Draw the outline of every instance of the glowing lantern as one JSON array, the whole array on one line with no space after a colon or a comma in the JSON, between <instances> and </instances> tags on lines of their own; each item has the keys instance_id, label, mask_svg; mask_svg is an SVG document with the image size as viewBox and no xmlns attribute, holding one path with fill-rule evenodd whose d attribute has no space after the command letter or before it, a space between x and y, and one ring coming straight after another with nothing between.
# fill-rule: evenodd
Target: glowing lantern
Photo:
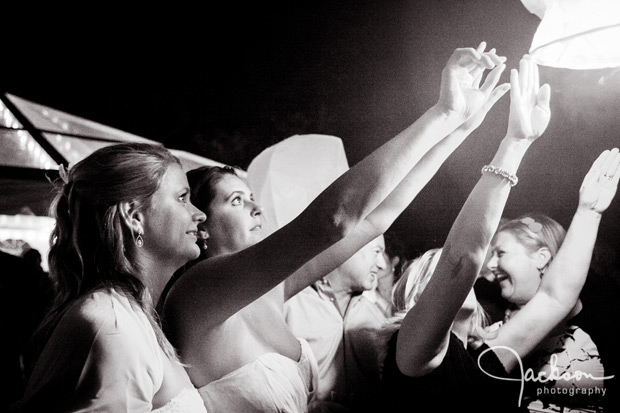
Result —
<instances>
[{"instance_id":1,"label":"glowing lantern","mask_svg":"<svg viewBox=\"0 0 620 413\"><path fill-rule=\"evenodd\" d=\"M620 1L616 0L521 0L525 7L532 13L542 19L534 36L529 53L538 64L553 67L575 69L599 69L620 66Z\"/></svg>"},{"instance_id":2,"label":"glowing lantern","mask_svg":"<svg viewBox=\"0 0 620 413\"><path fill-rule=\"evenodd\" d=\"M250 164L247 171L248 184L253 192L256 200L262 206L266 221L264 229L268 234L276 230L289 222L294 218L321 192L349 168L341 139L334 136L311 134L309 135L295 135L280 142L264 150Z\"/></svg>"}]
</instances>

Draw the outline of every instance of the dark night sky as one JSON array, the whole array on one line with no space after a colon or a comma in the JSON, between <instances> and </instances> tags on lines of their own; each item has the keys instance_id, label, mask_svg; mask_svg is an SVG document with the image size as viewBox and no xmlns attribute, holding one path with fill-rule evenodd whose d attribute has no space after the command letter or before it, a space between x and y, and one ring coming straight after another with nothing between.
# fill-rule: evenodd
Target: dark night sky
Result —
<instances>
[{"instance_id":1,"label":"dark night sky","mask_svg":"<svg viewBox=\"0 0 620 413\"><path fill-rule=\"evenodd\" d=\"M265 147L295 134L320 133L342 137L350 166L411 123L437 100L441 70L454 48L476 46L482 39L508 58L508 69L517 66L520 57L526 53L539 20L525 9L519 0L427 1L379 1L309 2L304 6L242 8L235 4L211 11L182 9L156 21L147 14L109 20L73 17L59 21L18 21L4 31L11 40L3 61L2 88L18 96L104 124L223 162L245 167ZM541 68L541 79L552 86L552 121L546 133L529 151L520 168L520 182L511 195L505 216L536 210L547 213L567 227L575 210L580 181L600 151L620 145L618 108L620 104L620 76L612 77L613 85L598 81L610 71L579 72ZM420 250L440 245L465 198L478 179L480 168L489 161L506 128L509 98L505 97L494 107L481 127L454 153L395 226L413 249ZM605 240L617 246L620 202L616 199L604 218L601 233ZM502 81L509 81L507 69Z\"/></svg>"},{"instance_id":2,"label":"dark night sky","mask_svg":"<svg viewBox=\"0 0 620 413\"><path fill-rule=\"evenodd\" d=\"M6 90L19 96L177 147L183 147L224 162L236 163L244 167L264 146L296 133L312 132L336 135L343 139L351 162L355 163L371 150L409 124L436 100L441 69L454 47L474 46L484 39L504 54L513 53L515 63L529 45L527 41L537 22L518 1L507 2L502 7L488 0L471 2L447 1L377 2L314 2L310 5L256 10L229 8L212 13L204 13L180 27L178 22L134 31L126 24L97 25L83 20L78 27L57 25L36 29L37 36L19 38L11 60L25 63L7 67ZM502 27L516 16L526 22L520 31L521 43ZM230 146L230 140L240 140L239 133L249 147L241 149ZM227 148L220 150L212 141L221 143Z\"/></svg>"}]
</instances>

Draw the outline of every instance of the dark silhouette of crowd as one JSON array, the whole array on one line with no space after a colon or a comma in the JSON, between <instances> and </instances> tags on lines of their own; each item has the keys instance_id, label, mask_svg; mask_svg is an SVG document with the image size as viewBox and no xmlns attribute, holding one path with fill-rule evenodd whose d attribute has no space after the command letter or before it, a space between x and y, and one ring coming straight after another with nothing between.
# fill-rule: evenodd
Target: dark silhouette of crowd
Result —
<instances>
[{"instance_id":1,"label":"dark silhouette of crowd","mask_svg":"<svg viewBox=\"0 0 620 413\"><path fill-rule=\"evenodd\" d=\"M41 255L38 250L29 248L20 256L11 254L0 250L0 329L3 333L3 338L0 342L0 375L2 379L0 406L4 409L23 396L26 379L33 366L34 356L29 345L29 341L50 305L52 297L52 283L47 273L43 269L41 263Z\"/></svg>"}]
</instances>

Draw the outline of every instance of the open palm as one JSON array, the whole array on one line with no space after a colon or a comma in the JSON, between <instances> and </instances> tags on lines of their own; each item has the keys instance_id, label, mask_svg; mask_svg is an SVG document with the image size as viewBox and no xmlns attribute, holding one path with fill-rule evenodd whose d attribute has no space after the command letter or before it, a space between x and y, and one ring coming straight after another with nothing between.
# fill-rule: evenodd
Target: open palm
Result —
<instances>
[{"instance_id":1,"label":"open palm","mask_svg":"<svg viewBox=\"0 0 620 413\"><path fill-rule=\"evenodd\" d=\"M539 88L539 78L537 65L527 57L521 58L519 70L512 69L510 78L511 82L511 102L507 136L518 139L526 139L532 142L542 135L549 123L550 119L550 110L549 106L550 98L550 86L546 84Z\"/></svg>"},{"instance_id":2,"label":"open palm","mask_svg":"<svg viewBox=\"0 0 620 413\"><path fill-rule=\"evenodd\" d=\"M620 179L620 154L618 148L604 151L593 164L589 171L586 175L580 189L579 200L579 208L582 208L600 213L604 212L609 206L617 191L618 182Z\"/></svg>"}]
</instances>

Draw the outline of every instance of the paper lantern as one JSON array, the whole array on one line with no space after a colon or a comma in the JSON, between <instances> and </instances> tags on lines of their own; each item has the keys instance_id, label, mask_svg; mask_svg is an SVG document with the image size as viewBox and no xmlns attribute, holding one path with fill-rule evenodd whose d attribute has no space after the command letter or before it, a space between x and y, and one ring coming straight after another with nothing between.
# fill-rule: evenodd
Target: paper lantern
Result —
<instances>
[{"instance_id":1,"label":"paper lantern","mask_svg":"<svg viewBox=\"0 0 620 413\"><path fill-rule=\"evenodd\" d=\"M269 234L287 224L307 207L312 200L349 168L341 138L327 135L310 134L308 135L294 135L266 149L257 156L250 164L247 171L248 184L254 194L255 199L262 207L266 222L264 229Z\"/></svg>"},{"instance_id":2,"label":"paper lantern","mask_svg":"<svg viewBox=\"0 0 620 413\"><path fill-rule=\"evenodd\" d=\"M551 67L575 69L600 69L620 66L620 0L521 0L525 7L532 13L542 19L533 39L529 53L537 64Z\"/></svg>"}]
</instances>

